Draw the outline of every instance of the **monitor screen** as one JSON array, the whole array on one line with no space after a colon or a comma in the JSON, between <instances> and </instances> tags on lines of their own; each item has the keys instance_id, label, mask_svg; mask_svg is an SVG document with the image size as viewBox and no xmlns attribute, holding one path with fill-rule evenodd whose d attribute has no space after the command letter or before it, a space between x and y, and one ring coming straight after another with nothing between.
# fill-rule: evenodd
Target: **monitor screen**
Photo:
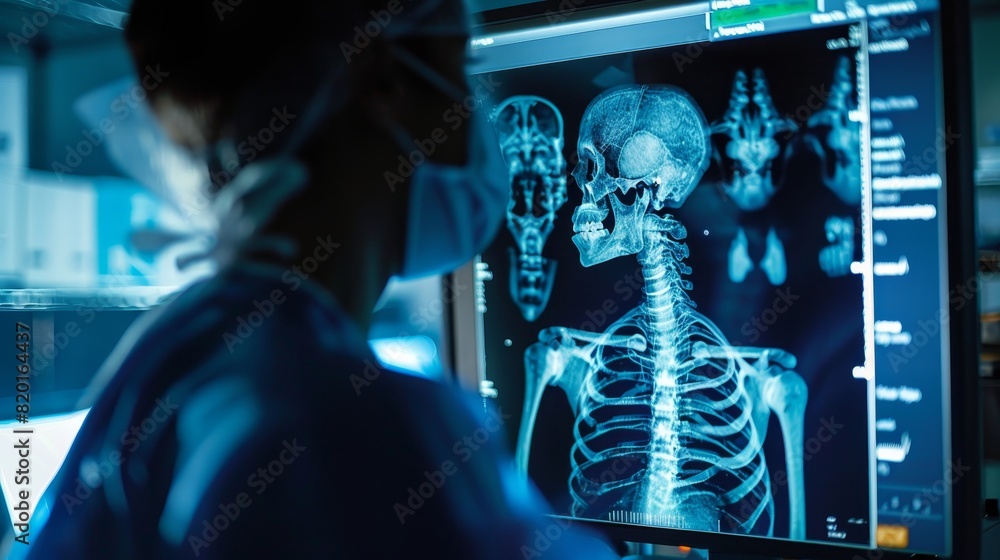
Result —
<instances>
[{"instance_id":1,"label":"monitor screen","mask_svg":"<svg viewBox=\"0 0 1000 560\"><path fill-rule=\"evenodd\" d=\"M934 0L897 2L809 1L781 2L733 1L658 7L626 6L618 15L551 25L546 20L503 32L486 27L473 39L477 95L495 127L511 186L506 225L476 265L478 329L470 340L481 381L502 408L520 413L509 443L522 471L533 479L560 516L590 520L613 530L660 528L663 540L685 545L676 535L722 535L850 548L880 547L936 554L950 553L950 484L961 468L950 462L948 308L962 294L948 292L944 152L952 140L944 126L938 6Z\"/></svg>"}]
</instances>

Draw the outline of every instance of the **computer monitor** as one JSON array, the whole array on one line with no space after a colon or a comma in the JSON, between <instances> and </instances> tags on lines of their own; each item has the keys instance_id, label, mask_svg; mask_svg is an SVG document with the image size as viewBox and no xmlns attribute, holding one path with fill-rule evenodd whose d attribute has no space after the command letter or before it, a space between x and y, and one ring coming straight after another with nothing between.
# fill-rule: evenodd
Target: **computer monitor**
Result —
<instances>
[{"instance_id":1,"label":"computer monitor","mask_svg":"<svg viewBox=\"0 0 1000 560\"><path fill-rule=\"evenodd\" d=\"M520 418L510 431L510 449L561 517L577 519L626 540L689 545L713 550L853 558L896 550L968 559L979 530L977 419L975 412L975 267L967 93L959 8L929 0L895 2L731 0L708 3L627 3L597 16L582 3L569 3L556 13L541 2L535 20L483 26L473 38L475 93L497 132L511 187L506 224L492 245L455 280L473 286L455 306L456 364L483 393Z\"/></svg>"}]
</instances>

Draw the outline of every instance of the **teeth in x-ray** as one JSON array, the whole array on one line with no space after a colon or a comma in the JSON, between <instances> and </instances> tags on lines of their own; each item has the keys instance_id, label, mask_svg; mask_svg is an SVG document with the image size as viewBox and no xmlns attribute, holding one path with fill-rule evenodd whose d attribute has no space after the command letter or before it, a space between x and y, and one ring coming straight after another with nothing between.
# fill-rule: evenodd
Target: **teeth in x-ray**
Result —
<instances>
[{"instance_id":1,"label":"teeth in x-ray","mask_svg":"<svg viewBox=\"0 0 1000 560\"><path fill-rule=\"evenodd\" d=\"M911 440L907 433L903 433L901 444L891 444L881 443L876 445L876 455L878 460L893 463L900 463L904 461L910 450L911 446Z\"/></svg>"},{"instance_id":2,"label":"teeth in x-ray","mask_svg":"<svg viewBox=\"0 0 1000 560\"><path fill-rule=\"evenodd\" d=\"M602 229L595 231L589 231L581 232L580 234L584 239L591 240L602 238L610 234L606 229Z\"/></svg>"},{"instance_id":3,"label":"teeth in x-ray","mask_svg":"<svg viewBox=\"0 0 1000 560\"><path fill-rule=\"evenodd\" d=\"M602 222L588 222L586 223L580 224L573 229L580 233L589 232L603 230L605 229Z\"/></svg>"}]
</instances>

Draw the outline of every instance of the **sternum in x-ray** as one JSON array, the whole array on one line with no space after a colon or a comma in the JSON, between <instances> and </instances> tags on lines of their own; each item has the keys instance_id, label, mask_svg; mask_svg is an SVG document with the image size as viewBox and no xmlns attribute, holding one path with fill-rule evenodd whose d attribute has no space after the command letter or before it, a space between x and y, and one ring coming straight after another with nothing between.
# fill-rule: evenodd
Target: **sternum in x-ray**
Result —
<instances>
[{"instance_id":1,"label":"sternum in x-ray","mask_svg":"<svg viewBox=\"0 0 1000 560\"><path fill-rule=\"evenodd\" d=\"M562 515L630 524L808 540L843 540L868 544L870 516L867 385L853 374L864 362L864 320L861 278L849 271L854 255L852 220L861 210L830 187L818 150L791 151L787 146L810 146L807 133L825 143L841 137L817 133L795 109L807 102L811 84L827 84L853 52L830 53L826 42L847 34L846 28L819 31L813 42L794 36L714 44L694 63L678 73L671 48L503 71L496 77L506 86L493 114L511 173L512 195L508 229L481 257L496 277L519 280L485 285L489 305L484 317L486 375L503 407L522 411L510 444L520 469L534 481ZM791 68L778 57L791 45L813 57L807 66ZM610 87L601 80L609 68L630 68L632 82ZM816 435L825 423L853 419L819 447ZM829 491L831 483L858 489L855 495ZM559 261L558 275L551 269L524 266ZM508 259L509 247L520 249L519 258Z\"/></svg>"}]
</instances>

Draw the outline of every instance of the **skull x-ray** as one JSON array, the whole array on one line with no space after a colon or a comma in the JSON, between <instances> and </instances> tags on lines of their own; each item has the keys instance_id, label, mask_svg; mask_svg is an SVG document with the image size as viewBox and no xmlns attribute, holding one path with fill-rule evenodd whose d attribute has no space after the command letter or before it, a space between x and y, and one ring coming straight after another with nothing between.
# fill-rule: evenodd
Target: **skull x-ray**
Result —
<instances>
[{"instance_id":1,"label":"skull x-ray","mask_svg":"<svg viewBox=\"0 0 1000 560\"><path fill-rule=\"evenodd\" d=\"M484 281L484 373L502 409L519 411L506 440L521 472L530 477L561 515L621 523L808 540L828 540L829 518L837 518L849 542L868 543L868 425L863 421L868 409L867 385L853 374L864 362L863 283L851 270L846 220L857 213L820 180L819 157L804 148L808 117L797 113L818 85L830 82L840 58L857 50L831 52L826 45L847 36L847 26L710 44L695 61L679 69L674 47L502 70L494 76L502 85L494 120L510 171L511 188L508 227L482 255L482 265L501 281ZM818 449L815 433L834 418L844 426ZM860 490L856 494L828 492L833 478ZM793 48L810 62L790 64L786 53ZM609 69L630 74L607 86Z\"/></svg>"},{"instance_id":2,"label":"skull x-ray","mask_svg":"<svg viewBox=\"0 0 1000 560\"><path fill-rule=\"evenodd\" d=\"M574 229L580 233L572 238L579 249L585 267L619 256L635 254L643 247L642 224L646 208L658 210L679 207L697 184L708 165L706 132L707 128L704 117L685 93L665 86L636 86L617 89L604 93L592 103L585 113L578 143L578 164L572 173L583 194L583 201L573 214ZM610 231L604 222L610 211L613 215L613 227Z\"/></svg>"},{"instance_id":3,"label":"skull x-ray","mask_svg":"<svg viewBox=\"0 0 1000 560\"><path fill-rule=\"evenodd\" d=\"M564 146L563 118L557 107L545 99L535 96L514 96L502 102L495 110L492 118L505 162L508 168L511 188L507 214L507 227L516 242L516 247L509 248L511 268L509 278L510 293L526 320L533 321L544 311L550 297L558 262L542 256L545 244L552 231L557 213L566 201L566 164L562 151Z\"/></svg>"}]
</instances>

